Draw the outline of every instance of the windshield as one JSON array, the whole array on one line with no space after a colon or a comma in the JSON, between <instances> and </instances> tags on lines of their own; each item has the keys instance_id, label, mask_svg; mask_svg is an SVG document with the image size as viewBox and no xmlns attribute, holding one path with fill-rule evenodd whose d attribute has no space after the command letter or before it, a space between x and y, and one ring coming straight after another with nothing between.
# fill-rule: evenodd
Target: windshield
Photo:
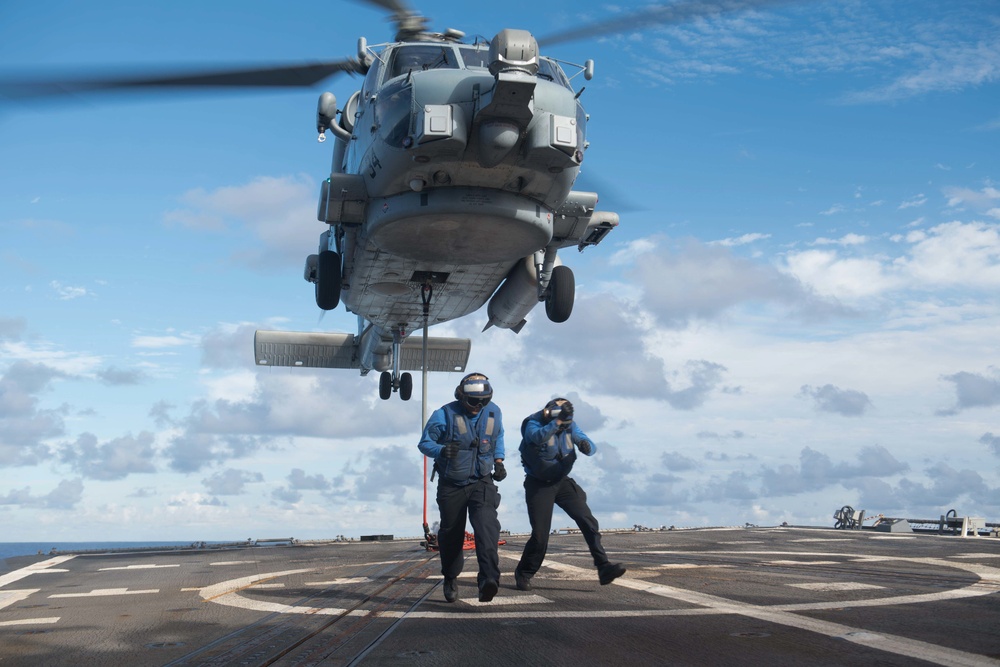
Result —
<instances>
[{"instance_id":1,"label":"windshield","mask_svg":"<svg viewBox=\"0 0 1000 667\"><path fill-rule=\"evenodd\" d=\"M466 68L488 68L489 64L489 50L488 46L484 45L479 48L466 46L458 48Z\"/></svg>"},{"instance_id":2,"label":"windshield","mask_svg":"<svg viewBox=\"0 0 1000 667\"><path fill-rule=\"evenodd\" d=\"M431 69L458 69L459 66L453 50L450 46L427 45L401 46L393 50L392 61L389 78L394 78L415 71L421 71Z\"/></svg>"},{"instance_id":3,"label":"windshield","mask_svg":"<svg viewBox=\"0 0 1000 667\"><path fill-rule=\"evenodd\" d=\"M567 88L572 89L568 79L560 66L555 62L546 58L539 58L539 67L537 75L540 78L555 82Z\"/></svg>"}]
</instances>

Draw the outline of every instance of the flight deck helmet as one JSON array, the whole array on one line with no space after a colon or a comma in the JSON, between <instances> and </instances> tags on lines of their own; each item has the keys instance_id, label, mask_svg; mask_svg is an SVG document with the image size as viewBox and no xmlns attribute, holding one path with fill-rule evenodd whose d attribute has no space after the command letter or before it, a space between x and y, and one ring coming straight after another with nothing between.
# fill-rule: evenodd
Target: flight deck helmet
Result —
<instances>
[{"instance_id":1,"label":"flight deck helmet","mask_svg":"<svg viewBox=\"0 0 1000 667\"><path fill-rule=\"evenodd\" d=\"M465 376L460 382L455 391L455 397L471 414L475 415L492 400L493 390L488 377L480 373L472 373Z\"/></svg>"}]
</instances>

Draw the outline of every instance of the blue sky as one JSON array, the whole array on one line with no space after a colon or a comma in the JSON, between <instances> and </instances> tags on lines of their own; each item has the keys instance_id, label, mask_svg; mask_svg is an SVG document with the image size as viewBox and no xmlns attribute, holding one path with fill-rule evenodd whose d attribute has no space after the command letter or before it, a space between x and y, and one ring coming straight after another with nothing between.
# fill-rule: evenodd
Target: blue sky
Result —
<instances>
[{"instance_id":1,"label":"blue sky","mask_svg":"<svg viewBox=\"0 0 1000 667\"><path fill-rule=\"evenodd\" d=\"M679 26L654 27L552 48L561 60L596 60L596 75L581 97L591 117L581 186L601 192L601 207L622 212L622 225L599 247L563 258L577 273L577 306L569 323L553 325L538 310L520 335L494 329L481 334L486 310L433 330L474 340L470 367L492 377L515 453L519 421L555 395L571 395L582 427L600 444L600 453L575 469L603 526L832 524L832 511L846 504L891 516L931 519L949 510L1000 518L1000 94L1000 10L990 1L831 1L788 3ZM255 368L250 349L255 328L354 331L354 320L342 310L320 317L301 265L316 243L315 199L330 162L330 144L317 145L314 129L316 95L327 88L345 100L361 83L345 76L298 92L102 96L0 105L0 516L8 540L233 539L290 534L302 538L375 533L419 534L421 518L420 400L379 402L375 380L345 372ZM392 35L380 12L360 3L27 3L0 4L0 73L289 62L350 56L360 35L377 44ZM440 1L419 4L434 26L490 36L503 27L525 28L542 37L582 21L608 21L625 11L620 4L510 1L481 8ZM512 531L528 528L514 453L514 473L502 486L501 522ZM430 405L447 402L459 377L441 374L430 381Z\"/></svg>"}]
</instances>

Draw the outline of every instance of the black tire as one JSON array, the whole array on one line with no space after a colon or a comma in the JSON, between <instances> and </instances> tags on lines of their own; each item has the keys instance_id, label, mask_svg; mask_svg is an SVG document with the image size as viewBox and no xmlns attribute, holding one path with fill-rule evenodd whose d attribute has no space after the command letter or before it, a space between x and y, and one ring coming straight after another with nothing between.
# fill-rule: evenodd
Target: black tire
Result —
<instances>
[{"instance_id":1,"label":"black tire","mask_svg":"<svg viewBox=\"0 0 1000 667\"><path fill-rule=\"evenodd\" d=\"M341 269L341 262L339 253L329 250L325 250L319 253L317 263L317 272L315 288L316 302L320 309L327 311L336 309L340 300L342 274Z\"/></svg>"},{"instance_id":2,"label":"black tire","mask_svg":"<svg viewBox=\"0 0 1000 667\"><path fill-rule=\"evenodd\" d=\"M400 398L404 401L409 401L412 395L413 384L412 375L407 372L401 373L399 384L399 390Z\"/></svg>"},{"instance_id":3,"label":"black tire","mask_svg":"<svg viewBox=\"0 0 1000 667\"><path fill-rule=\"evenodd\" d=\"M575 294L575 279L571 269L566 266L561 265L554 267L550 281L548 295L546 299L546 313L550 322L561 323L569 319L573 309Z\"/></svg>"},{"instance_id":4,"label":"black tire","mask_svg":"<svg viewBox=\"0 0 1000 667\"><path fill-rule=\"evenodd\" d=\"M392 391L392 374L387 371L381 373L379 383L379 395L382 400L387 400L391 397Z\"/></svg>"}]
</instances>

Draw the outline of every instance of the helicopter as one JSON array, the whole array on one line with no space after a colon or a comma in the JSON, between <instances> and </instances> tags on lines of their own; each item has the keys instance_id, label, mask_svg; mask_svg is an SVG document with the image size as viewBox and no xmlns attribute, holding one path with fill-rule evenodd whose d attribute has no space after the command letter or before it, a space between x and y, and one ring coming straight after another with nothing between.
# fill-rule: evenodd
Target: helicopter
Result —
<instances>
[{"instance_id":1,"label":"helicopter","mask_svg":"<svg viewBox=\"0 0 1000 667\"><path fill-rule=\"evenodd\" d=\"M618 31L646 23L669 23L776 2L772 0L689 0L648 7L611 22L568 30L541 40L524 29L504 28L491 39L467 40L459 30L431 31L427 19L400 0L363 0L388 11L397 31L392 42L371 45L361 37L354 57L316 64L151 77L37 82L0 82L0 95L26 97L130 88L311 86L339 73L362 76L362 85L341 104L333 92L322 92L317 103L316 128L319 143L333 136L331 169L320 188L317 217L323 227L316 252L306 257L303 278L313 286L317 306L324 312L343 306L358 317L357 334L256 331L254 342L255 362L260 366L343 368L379 373L379 397L385 401L394 393L409 401L413 387L412 370L464 372L472 346L468 339L427 336L428 327L467 316L486 306L486 326L520 332L534 307L543 303L547 319L560 324L572 316L576 279L558 252L574 246L580 251L600 244L619 224L619 214L597 209L598 193L573 189L588 147L586 128L589 118L571 81L581 74L588 82L594 75L594 60L579 65L542 54L539 47ZM410 335L423 329L423 346Z\"/></svg>"},{"instance_id":2,"label":"helicopter","mask_svg":"<svg viewBox=\"0 0 1000 667\"><path fill-rule=\"evenodd\" d=\"M530 311L541 302L552 322L565 322L573 310L575 283L573 271L558 258L560 248L596 246L619 222L618 214L596 210L597 194L572 190L586 150L586 113L560 62L540 55L536 39L527 30L503 29L489 42L464 43L460 31L428 32L424 18L395 2L398 31L394 43L372 46L359 39L356 70L365 80L341 108L332 92L323 92L317 106L317 129L320 142L329 130L334 139L331 175L322 184L317 217L330 227L320 235L318 253L308 256L303 277L314 285L317 306L327 312L343 302L348 311L358 315L358 335L258 331L254 337L257 364L360 368L361 374L380 370L379 396L386 400L395 391L406 401L412 395L412 369L463 371L471 348L468 339L428 337L425 360L406 339L415 329L469 315L487 303L487 325L520 332ZM593 76L593 60L575 68L588 80Z\"/></svg>"}]
</instances>

